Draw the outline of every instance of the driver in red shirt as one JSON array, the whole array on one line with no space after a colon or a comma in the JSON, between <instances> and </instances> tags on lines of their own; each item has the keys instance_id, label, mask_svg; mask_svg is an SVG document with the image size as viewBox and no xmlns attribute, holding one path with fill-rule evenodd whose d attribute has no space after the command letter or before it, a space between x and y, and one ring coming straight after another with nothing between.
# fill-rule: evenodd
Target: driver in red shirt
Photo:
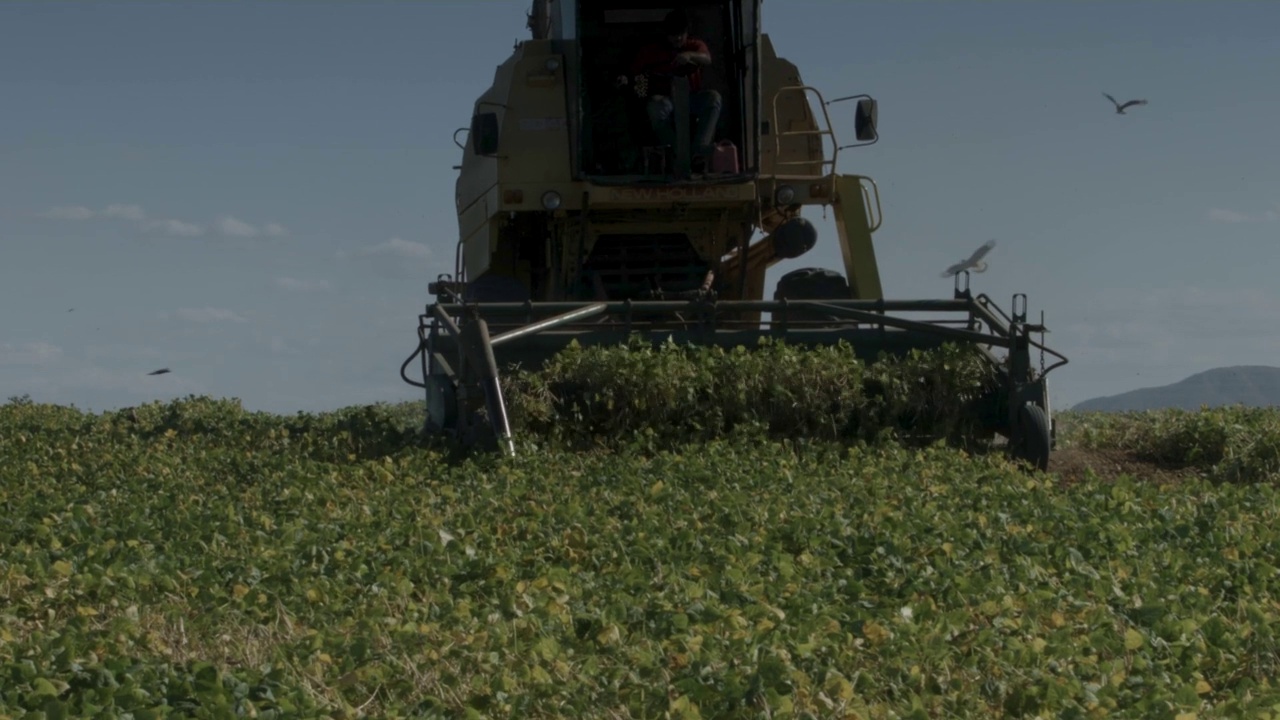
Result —
<instances>
[{"instance_id":1,"label":"driver in red shirt","mask_svg":"<svg viewBox=\"0 0 1280 720\"><path fill-rule=\"evenodd\" d=\"M675 134L670 76L676 75L688 77L690 92L690 117L696 124L696 133L692 138L692 151L695 156L709 157L722 106L721 94L714 90L704 90L701 86L701 67L711 64L710 51L705 42L689 35L690 23L688 16L681 8L668 13L662 24L664 37L642 48L633 61L629 69L632 75L646 75L648 84L648 114L651 125L663 144L675 147ZM618 86L628 83L628 76L618 76Z\"/></svg>"}]
</instances>

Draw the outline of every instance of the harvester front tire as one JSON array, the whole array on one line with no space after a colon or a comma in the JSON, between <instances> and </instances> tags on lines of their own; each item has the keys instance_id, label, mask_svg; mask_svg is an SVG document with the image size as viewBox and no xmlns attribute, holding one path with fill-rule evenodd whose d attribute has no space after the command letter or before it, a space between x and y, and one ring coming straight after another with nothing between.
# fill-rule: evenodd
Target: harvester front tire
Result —
<instances>
[{"instance_id":1,"label":"harvester front tire","mask_svg":"<svg viewBox=\"0 0 1280 720\"><path fill-rule=\"evenodd\" d=\"M1028 402L1021 406L1018 415L1017 439L1011 447L1012 454L1015 459L1025 461L1041 471L1047 471L1052 447L1052 435L1048 415L1041 406Z\"/></svg>"},{"instance_id":2,"label":"harvester front tire","mask_svg":"<svg viewBox=\"0 0 1280 720\"><path fill-rule=\"evenodd\" d=\"M778 300L786 299L813 300L850 299L851 289L846 278L840 273L831 269L810 267L790 271L780 278L776 285L773 299ZM792 311L789 316L798 320L813 320L829 322L837 326L848 324L848 320L820 313L800 311Z\"/></svg>"}]
</instances>

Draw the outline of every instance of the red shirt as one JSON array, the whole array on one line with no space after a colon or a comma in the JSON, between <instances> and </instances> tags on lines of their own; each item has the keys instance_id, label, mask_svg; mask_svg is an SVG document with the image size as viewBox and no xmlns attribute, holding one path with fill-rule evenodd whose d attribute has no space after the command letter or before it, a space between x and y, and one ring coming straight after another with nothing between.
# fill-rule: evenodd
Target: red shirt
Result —
<instances>
[{"instance_id":1,"label":"red shirt","mask_svg":"<svg viewBox=\"0 0 1280 720\"><path fill-rule=\"evenodd\" d=\"M676 66L675 57L682 52L695 52L709 55L709 49L705 42L689 36L677 50L667 43L654 43L642 48L633 61L630 69L633 76L648 73L665 73L673 75L684 75L688 77L691 94L701 89L701 66L693 65ZM669 77L649 75L649 94L671 96L671 83Z\"/></svg>"}]
</instances>

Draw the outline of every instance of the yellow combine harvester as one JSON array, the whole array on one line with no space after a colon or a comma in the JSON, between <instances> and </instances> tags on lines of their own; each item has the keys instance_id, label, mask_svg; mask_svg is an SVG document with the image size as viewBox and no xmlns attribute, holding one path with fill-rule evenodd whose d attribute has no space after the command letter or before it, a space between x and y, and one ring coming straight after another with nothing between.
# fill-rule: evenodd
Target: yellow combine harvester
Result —
<instances>
[{"instance_id":1,"label":"yellow combine harvester","mask_svg":"<svg viewBox=\"0 0 1280 720\"><path fill-rule=\"evenodd\" d=\"M534 0L528 26L532 32L497 69L492 86L476 100L469 128L460 128L454 140L464 150L456 186L459 233L454 270L429 285L436 300L419 319L420 348L400 368L403 380L426 390L428 431L513 447L498 374L512 362L533 366L577 340L582 345L617 344L637 332L659 341L751 347L764 335L795 344L849 343L863 359L956 341L984 346L1004 379L982 407L987 429L1010 439L1012 453L1045 468L1054 439L1044 372L1032 368L1030 332L1023 295L1015 296L1012 317L958 281L952 299L885 300L871 234L882 224L878 191L870 177L836 172L840 152L878 140L876 101L864 95L827 100L803 82L795 65L778 56L760 21L761 0L725 0L679 3L638 0ZM834 209L845 272L810 267L783 275L768 301L764 299L768 268L807 253L817 242L817 230L800 212L816 204ZM828 107L852 108L855 142L841 147L832 129ZM404 375L414 357L421 357L423 382ZM924 312L952 316L919 321L891 314Z\"/></svg>"}]
</instances>

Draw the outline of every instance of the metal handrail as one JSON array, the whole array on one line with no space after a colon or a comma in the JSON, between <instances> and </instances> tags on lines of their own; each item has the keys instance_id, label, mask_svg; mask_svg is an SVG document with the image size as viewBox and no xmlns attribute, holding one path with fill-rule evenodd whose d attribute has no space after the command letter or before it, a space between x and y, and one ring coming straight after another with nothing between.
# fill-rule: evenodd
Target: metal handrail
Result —
<instances>
[{"instance_id":1,"label":"metal handrail","mask_svg":"<svg viewBox=\"0 0 1280 720\"><path fill-rule=\"evenodd\" d=\"M774 166L782 166L807 165L815 162L811 160L793 161L780 161L781 153L781 137L785 136L818 135L828 135L832 137L833 149L830 160L824 159L817 162L823 167L830 165L830 174L835 174L839 150L838 144L825 102L819 89L806 85L780 87L773 97L771 119L771 132L774 136ZM785 92L796 92L812 91L819 99L818 106L821 110L827 129L780 132L778 121L778 99Z\"/></svg>"},{"instance_id":2,"label":"metal handrail","mask_svg":"<svg viewBox=\"0 0 1280 720\"><path fill-rule=\"evenodd\" d=\"M848 319L869 327L923 331L1003 347L1009 344L1010 332L998 322L988 323L994 335L954 326L985 312L972 300L806 300L714 301L697 299L685 301L558 302L490 303L481 305L433 304L420 319L420 325L430 320L452 335L457 335L457 327L450 316L467 308L486 320L497 333L491 342L494 346L558 327L572 326L578 330L598 329L610 318L629 328L718 325L726 329L737 328L770 332L787 328L824 327L830 320L803 319L795 320L788 317L793 312L816 311L830 316ZM965 313L966 319L953 318L918 320L887 316L882 313L895 312L940 312ZM769 321L740 321L717 319L718 314L736 312L781 312L781 320L774 317ZM665 316L650 320L636 319L638 313ZM580 321L606 316L586 325ZM681 318L682 311L691 315L690 319Z\"/></svg>"},{"instance_id":3,"label":"metal handrail","mask_svg":"<svg viewBox=\"0 0 1280 720\"><path fill-rule=\"evenodd\" d=\"M898 312L959 312L974 309L973 300L956 299L894 300L825 299L821 300L795 299L773 300L627 300L602 302L596 301L494 302L480 303L468 306L479 310L484 317L507 315L530 315L535 311L557 314L603 305L607 314L632 312L653 313L669 312L706 307L725 312L767 312L784 309L806 309L815 304L824 304L846 309ZM466 306L460 303L433 303L430 307L438 307L450 314L460 313Z\"/></svg>"}]
</instances>

